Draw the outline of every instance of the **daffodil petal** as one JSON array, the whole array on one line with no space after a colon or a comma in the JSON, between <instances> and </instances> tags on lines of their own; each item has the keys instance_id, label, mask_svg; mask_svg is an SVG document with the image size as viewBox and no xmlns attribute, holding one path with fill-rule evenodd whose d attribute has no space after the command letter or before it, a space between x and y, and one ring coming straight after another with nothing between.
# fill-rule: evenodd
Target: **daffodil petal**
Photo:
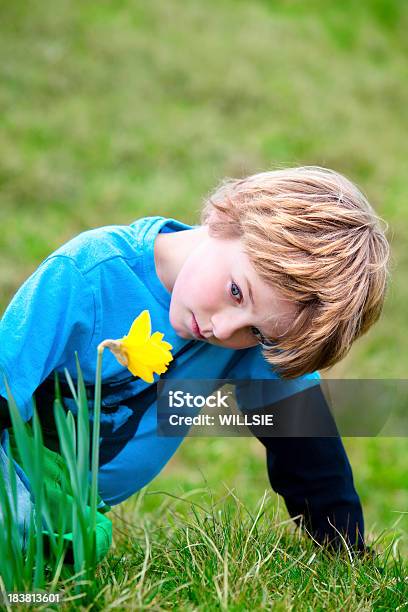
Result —
<instances>
[{"instance_id":1,"label":"daffodil petal","mask_svg":"<svg viewBox=\"0 0 408 612\"><path fill-rule=\"evenodd\" d=\"M126 337L129 342L133 342L139 344L148 341L151 333L151 322L150 315L148 310L143 310L139 315L134 321Z\"/></svg>"},{"instance_id":2,"label":"daffodil petal","mask_svg":"<svg viewBox=\"0 0 408 612\"><path fill-rule=\"evenodd\" d=\"M127 351L128 358L132 358L133 356L139 361L145 364L150 366L156 363L169 362L171 359L171 353L160 350L155 350L151 347L144 346L138 351L133 352Z\"/></svg>"},{"instance_id":3,"label":"daffodil petal","mask_svg":"<svg viewBox=\"0 0 408 612\"><path fill-rule=\"evenodd\" d=\"M160 332L156 332L151 336L150 341L151 342L157 346L160 346L167 349L167 350L171 350L173 347L171 344L163 340L162 341L163 336Z\"/></svg>"},{"instance_id":4,"label":"daffodil petal","mask_svg":"<svg viewBox=\"0 0 408 612\"><path fill-rule=\"evenodd\" d=\"M141 378L146 382L152 383L154 381L153 374L153 369L137 360L130 360L128 367L132 374Z\"/></svg>"},{"instance_id":5,"label":"daffodil petal","mask_svg":"<svg viewBox=\"0 0 408 612\"><path fill-rule=\"evenodd\" d=\"M150 340L156 342L158 341L159 342L163 339L164 335L163 333L157 331L152 334Z\"/></svg>"}]
</instances>

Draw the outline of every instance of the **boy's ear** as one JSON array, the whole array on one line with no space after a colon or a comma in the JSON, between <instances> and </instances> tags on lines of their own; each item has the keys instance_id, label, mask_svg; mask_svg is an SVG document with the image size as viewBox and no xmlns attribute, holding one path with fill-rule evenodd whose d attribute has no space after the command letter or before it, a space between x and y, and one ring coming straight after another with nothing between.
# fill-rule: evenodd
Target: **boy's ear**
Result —
<instances>
[{"instance_id":1,"label":"boy's ear","mask_svg":"<svg viewBox=\"0 0 408 612\"><path fill-rule=\"evenodd\" d=\"M226 220L225 216L214 208L211 208L211 209L206 219L206 223L209 225L216 223L219 223Z\"/></svg>"},{"instance_id":2,"label":"boy's ear","mask_svg":"<svg viewBox=\"0 0 408 612\"><path fill-rule=\"evenodd\" d=\"M215 225L220 224L230 226L235 224L231 216L231 214L226 211L219 210L215 208L211 208L206 221L209 225L213 224Z\"/></svg>"},{"instance_id":3,"label":"boy's ear","mask_svg":"<svg viewBox=\"0 0 408 612\"><path fill-rule=\"evenodd\" d=\"M222 218L222 215L217 211L213 208L211 208L205 220L205 223L208 228L208 231L209 235L215 237L217 234L216 228L217 226L220 222Z\"/></svg>"},{"instance_id":4,"label":"boy's ear","mask_svg":"<svg viewBox=\"0 0 408 612\"><path fill-rule=\"evenodd\" d=\"M211 207L211 209L206 219L206 223L209 228L209 234L214 237L235 238L239 238L241 235L240 227L231 218L228 214Z\"/></svg>"}]
</instances>

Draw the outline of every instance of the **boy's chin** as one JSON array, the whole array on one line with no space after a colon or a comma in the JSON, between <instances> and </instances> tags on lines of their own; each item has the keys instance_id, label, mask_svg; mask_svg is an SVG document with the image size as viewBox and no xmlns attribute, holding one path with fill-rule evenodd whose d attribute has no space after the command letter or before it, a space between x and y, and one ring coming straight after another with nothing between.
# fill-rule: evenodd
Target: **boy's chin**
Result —
<instances>
[{"instance_id":1,"label":"boy's chin","mask_svg":"<svg viewBox=\"0 0 408 612\"><path fill-rule=\"evenodd\" d=\"M176 334L180 337L184 339L191 339L194 337L190 334L189 334L183 330L181 331L179 331L175 329Z\"/></svg>"},{"instance_id":2,"label":"boy's chin","mask_svg":"<svg viewBox=\"0 0 408 612\"><path fill-rule=\"evenodd\" d=\"M185 328L175 324L174 325L170 319L170 323L173 329L177 336L181 337L183 339L192 339L194 336L190 333Z\"/></svg>"}]
</instances>

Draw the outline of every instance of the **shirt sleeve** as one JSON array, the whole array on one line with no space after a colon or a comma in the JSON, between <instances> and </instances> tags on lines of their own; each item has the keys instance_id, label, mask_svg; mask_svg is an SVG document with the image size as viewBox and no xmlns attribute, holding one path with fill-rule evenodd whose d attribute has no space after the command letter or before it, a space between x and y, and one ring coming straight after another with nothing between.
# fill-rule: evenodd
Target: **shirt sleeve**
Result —
<instances>
[{"instance_id":1,"label":"shirt sleeve","mask_svg":"<svg viewBox=\"0 0 408 612\"><path fill-rule=\"evenodd\" d=\"M251 428L254 434L266 448L268 476L273 489L284 498L289 513L298 524L302 521L307 533L320 543L326 543L335 548L343 548L343 538L348 545L361 551L364 547L364 525L361 504L353 482L352 470L343 445L321 389L316 385L290 397L286 397L270 405L265 405L258 413L273 414L274 425L269 433L265 428ZM241 409L246 412L241 398Z\"/></svg>"},{"instance_id":2,"label":"shirt sleeve","mask_svg":"<svg viewBox=\"0 0 408 612\"><path fill-rule=\"evenodd\" d=\"M360 500L354 486L351 468L341 438L262 438L267 451L267 464L269 479L274 490L283 496L289 513L299 525L301 519L308 534L318 542L339 549L343 549L343 540L350 546L358 550L364 550L364 522Z\"/></svg>"},{"instance_id":3,"label":"shirt sleeve","mask_svg":"<svg viewBox=\"0 0 408 612\"><path fill-rule=\"evenodd\" d=\"M0 395L7 399L7 393L4 382L5 376L24 420L29 420L32 416L32 405L31 398L36 388L55 369L60 368L78 352L79 360L87 352L93 336L95 320L95 302L92 288L76 265L73 259L63 256L54 255L45 260L25 282L17 292L7 308L0 322Z\"/></svg>"},{"instance_id":4,"label":"shirt sleeve","mask_svg":"<svg viewBox=\"0 0 408 612\"><path fill-rule=\"evenodd\" d=\"M320 543L329 543L332 547L341 548L344 540L351 546L360 550L364 550L364 522L360 500L354 486L352 470L334 420L320 387L320 376L316 373L290 380L279 379L270 367L261 362L254 350L237 364L233 371L236 384L236 396L239 409L244 413L272 414L274 425L270 431L266 431L267 427L251 427L252 432L266 448L267 469L270 482L274 490L284 498L289 513L297 523L301 522L311 536Z\"/></svg>"}]
</instances>

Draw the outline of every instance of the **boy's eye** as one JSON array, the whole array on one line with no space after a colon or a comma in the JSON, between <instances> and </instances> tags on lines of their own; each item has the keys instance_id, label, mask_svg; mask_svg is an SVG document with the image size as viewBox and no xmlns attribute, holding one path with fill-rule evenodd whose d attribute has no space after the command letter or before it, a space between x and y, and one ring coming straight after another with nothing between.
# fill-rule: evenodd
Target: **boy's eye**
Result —
<instances>
[{"instance_id":1,"label":"boy's eye","mask_svg":"<svg viewBox=\"0 0 408 612\"><path fill-rule=\"evenodd\" d=\"M266 338L264 336L261 331L257 328L253 326L251 326L251 332L259 341L262 345L266 347L270 347L273 346L273 342L272 342Z\"/></svg>"},{"instance_id":2,"label":"boy's eye","mask_svg":"<svg viewBox=\"0 0 408 612\"><path fill-rule=\"evenodd\" d=\"M251 333L261 342L262 342L264 338L263 335L257 327L251 326Z\"/></svg>"},{"instance_id":3,"label":"boy's eye","mask_svg":"<svg viewBox=\"0 0 408 612\"><path fill-rule=\"evenodd\" d=\"M242 298L242 293L240 289L236 283L232 282L231 285L230 291L232 296L236 299L241 300Z\"/></svg>"}]
</instances>

